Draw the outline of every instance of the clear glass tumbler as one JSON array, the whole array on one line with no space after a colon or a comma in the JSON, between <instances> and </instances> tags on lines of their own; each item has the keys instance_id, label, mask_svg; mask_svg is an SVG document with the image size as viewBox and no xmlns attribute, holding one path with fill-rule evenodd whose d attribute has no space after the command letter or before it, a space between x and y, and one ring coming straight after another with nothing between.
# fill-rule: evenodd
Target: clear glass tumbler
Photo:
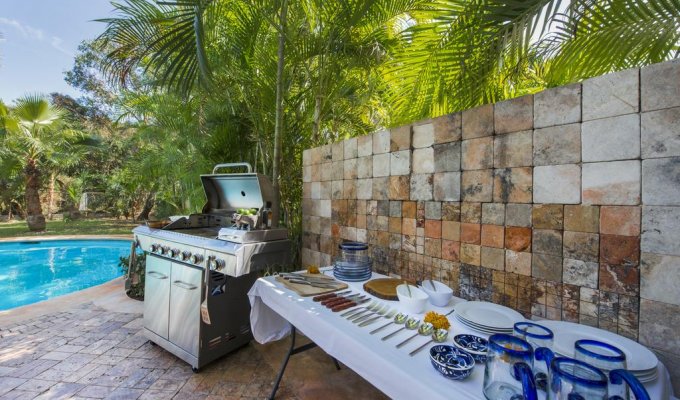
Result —
<instances>
[{"instance_id":1,"label":"clear glass tumbler","mask_svg":"<svg viewBox=\"0 0 680 400\"><path fill-rule=\"evenodd\" d=\"M531 322L519 322L514 324L513 330L513 334L529 343L535 349L542 347L552 349L554 336L553 332L547 327ZM534 374L536 385L540 390L547 390L547 385L548 371L547 366L543 363L536 363L534 367Z\"/></svg>"},{"instance_id":2,"label":"clear glass tumbler","mask_svg":"<svg viewBox=\"0 0 680 400\"><path fill-rule=\"evenodd\" d=\"M608 380L604 373L597 368L578 360L562 357L557 357L552 360L548 388L548 400L608 400L608 393L607 386Z\"/></svg>"},{"instance_id":3,"label":"clear glass tumbler","mask_svg":"<svg viewBox=\"0 0 680 400\"><path fill-rule=\"evenodd\" d=\"M626 370L626 357L624 352L615 346L597 340L583 339L575 342L575 349L574 358L584 362L600 369L607 373L612 370L619 369ZM608 391L610 396L618 395L624 399L628 399L628 391L625 384L613 384L610 382Z\"/></svg>"},{"instance_id":4,"label":"clear glass tumbler","mask_svg":"<svg viewBox=\"0 0 680 400\"><path fill-rule=\"evenodd\" d=\"M535 395L532 372L534 355L532 346L524 340L511 335L501 334L494 334L488 340L488 347L483 386L483 395L490 400L511 400L528 398L533 399ZM532 394L527 385L530 385L533 390Z\"/></svg>"}]
</instances>

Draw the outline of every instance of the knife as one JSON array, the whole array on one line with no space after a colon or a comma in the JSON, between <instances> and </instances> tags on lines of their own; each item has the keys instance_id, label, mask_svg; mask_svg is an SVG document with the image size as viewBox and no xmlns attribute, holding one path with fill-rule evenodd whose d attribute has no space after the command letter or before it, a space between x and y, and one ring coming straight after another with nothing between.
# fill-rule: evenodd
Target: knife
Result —
<instances>
[{"instance_id":1,"label":"knife","mask_svg":"<svg viewBox=\"0 0 680 400\"><path fill-rule=\"evenodd\" d=\"M332 312L337 312L356 306L364 303L370 300L370 298L368 298L358 301L352 301L345 303L343 303L332 308Z\"/></svg>"},{"instance_id":2,"label":"knife","mask_svg":"<svg viewBox=\"0 0 680 400\"><path fill-rule=\"evenodd\" d=\"M345 295L351 293L351 290L347 290L347 291L332 293L313 297L312 300L315 302L319 302L337 297L341 295Z\"/></svg>"},{"instance_id":3,"label":"knife","mask_svg":"<svg viewBox=\"0 0 680 400\"><path fill-rule=\"evenodd\" d=\"M335 298L328 301L327 301L320 303L328 308L331 308L340 304L364 298L358 294L352 296Z\"/></svg>"},{"instance_id":4,"label":"knife","mask_svg":"<svg viewBox=\"0 0 680 400\"><path fill-rule=\"evenodd\" d=\"M298 279L289 278L285 278L288 282L293 283L307 285L314 287L321 288L327 288L331 289L334 288L338 288L338 285L336 284L316 283L304 280Z\"/></svg>"},{"instance_id":5,"label":"knife","mask_svg":"<svg viewBox=\"0 0 680 400\"><path fill-rule=\"evenodd\" d=\"M319 275L319 277L299 274L289 273L280 273L279 275L284 278L289 280L289 278L307 280L307 281L323 283L340 283L334 279L330 277L321 277L324 275Z\"/></svg>"},{"instance_id":6,"label":"knife","mask_svg":"<svg viewBox=\"0 0 680 400\"><path fill-rule=\"evenodd\" d=\"M329 304L330 303L332 303L348 299L352 299L361 295L359 293L347 296L338 296L326 299L321 301L321 304L325 306Z\"/></svg>"}]
</instances>

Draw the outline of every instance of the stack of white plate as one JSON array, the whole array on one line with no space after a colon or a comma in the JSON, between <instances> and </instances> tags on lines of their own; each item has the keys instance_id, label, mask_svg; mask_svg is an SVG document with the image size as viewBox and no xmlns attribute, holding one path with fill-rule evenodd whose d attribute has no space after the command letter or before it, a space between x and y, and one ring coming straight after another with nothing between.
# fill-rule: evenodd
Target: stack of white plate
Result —
<instances>
[{"instance_id":1,"label":"stack of white plate","mask_svg":"<svg viewBox=\"0 0 680 400\"><path fill-rule=\"evenodd\" d=\"M497 333L512 334L514 323L526 320L521 314L507 307L489 302L472 301L457 304L455 308L455 316L464 325L474 330L491 335Z\"/></svg>"},{"instance_id":2,"label":"stack of white plate","mask_svg":"<svg viewBox=\"0 0 680 400\"><path fill-rule=\"evenodd\" d=\"M585 325L561 321L555 321L546 320L537 322L547 327L553 331L554 335L553 349L555 352L568 357L574 357L574 345L577 340L584 339L589 339L604 342L614 346L622 350L626 356L627 369L643 383L654 381L658 376L658 371L657 366L659 361L656 355L644 346L634 341L614 333Z\"/></svg>"}]
</instances>

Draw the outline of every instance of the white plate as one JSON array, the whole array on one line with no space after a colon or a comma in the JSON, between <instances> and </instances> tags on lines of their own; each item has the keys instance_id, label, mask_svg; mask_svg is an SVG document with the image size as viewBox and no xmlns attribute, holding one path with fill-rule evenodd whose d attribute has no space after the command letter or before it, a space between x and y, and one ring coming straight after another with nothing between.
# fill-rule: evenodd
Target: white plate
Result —
<instances>
[{"instance_id":1,"label":"white plate","mask_svg":"<svg viewBox=\"0 0 680 400\"><path fill-rule=\"evenodd\" d=\"M465 326L470 329L475 331L484 333L488 335L492 335L498 333L502 333L511 335L513 331L503 330L498 330L486 328L474 325L469 324L461 320L457 317L458 321Z\"/></svg>"},{"instance_id":2,"label":"white plate","mask_svg":"<svg viewBox=\"0 0 680 400\"><path fill-rule=\"evenodd\" d=\"M488 302L470 301L456 306L456 313L465 320L476 325L485 327L489 329L498 330L512 330L515 323L521 321L525 320L521 314L507 307Z\"/></svg>"},{"instance_id":3,"label":"white plate","mask_svg":"<svg viewBox=\"0 0 680 400\"><path fill-rule=\"evenodd\" d=\"M489 329L498 329L511 331L514 329L512 328L497 328L494 326L484 325L470 320L465 318L460 315L456 314L456 318L457 317L462 321L469 324L474 325L481 327L483 327Z\"/></svg>"},{"instance_id":4,"label":"white plate","mask_svg":"<svg viewBox=\"0 0 680 400\"><path fill-rule=\"evenodd\" d=\"M574 355L574 342L580 339L589 339L601 341L617 347L625 353L627 362L627 369L635 375L651 373L655 371L659 361L655 354L644 346L625 337L601 329L579 324L561 321L542 320L538 323L547 327L552 330L555 336L554 338L553 349L562 354L573 357Z\"/></svg>"},{"instance_id":5,"label":"white plate","mask_svg":"<svg viewBox=\"0 0 680 400\"><path fill-rule=\"evenodd\" d=\"M460 322L469 327L490 331L500 332L504 333L508 333L512 334L513 330L511 329L502 328L498 328L480 325L469 321L464 319L457 315L456 316L456 317Z\"/></svg>"}]
</instances>

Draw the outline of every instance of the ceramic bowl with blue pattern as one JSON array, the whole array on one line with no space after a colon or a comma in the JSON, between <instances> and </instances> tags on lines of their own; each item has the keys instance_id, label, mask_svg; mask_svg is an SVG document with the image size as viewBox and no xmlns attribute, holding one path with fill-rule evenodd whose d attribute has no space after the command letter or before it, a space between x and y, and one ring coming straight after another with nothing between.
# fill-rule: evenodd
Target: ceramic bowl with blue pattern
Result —
<instances>
[{"instance_id":1,"label":"ceramic bowl with blue pattern","mask_svg":"<svg viewBox=\"0 0 680 400\"><path fill-rule=\"evenodd\" d=\"M470 376L473 370L475 363L474 358L467 352L451 345L436 345L430 348L430 359L433 367L445 377L454 380L462 380Z\"/></svg>"},{"instance_id":2,"label":"ceramic bowl with blue pattern","mask_svg":"<svg viewBox=\"0 0 680 400\"><path fill-rule=\"evenodd\" d=\"M485 363L487 357L488 341L481 337L470 334L460 334L453 337L453 345L463 350L472 355L476 362L481 363Z\"/></svg>"}]
</instances>

